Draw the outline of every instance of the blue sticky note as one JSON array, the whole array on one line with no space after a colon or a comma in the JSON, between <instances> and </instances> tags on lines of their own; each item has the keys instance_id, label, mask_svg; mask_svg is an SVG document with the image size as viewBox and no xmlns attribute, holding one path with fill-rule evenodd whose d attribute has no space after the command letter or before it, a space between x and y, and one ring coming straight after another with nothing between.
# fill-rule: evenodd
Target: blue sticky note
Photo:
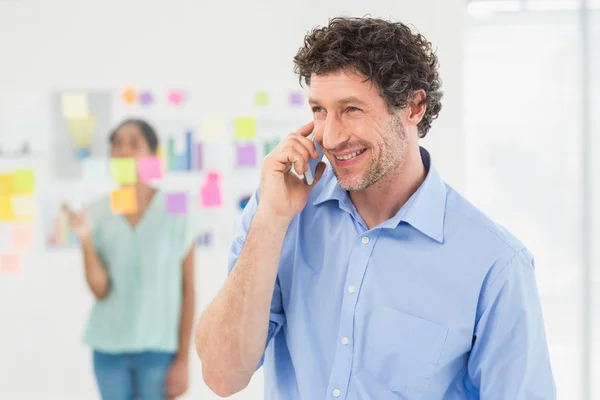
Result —
<instances>
[{"instance_id":1,"label":"blue sticky note","mask_svg":"<svg viewBox=\"0 0 600 400\"><path fill-rule=\"evenodd\" d=\"M104 158L88 158L81 161L82 173L82 178L85 180L109 180L109 164L108 159Z\"/></svg>"}]
</instances>

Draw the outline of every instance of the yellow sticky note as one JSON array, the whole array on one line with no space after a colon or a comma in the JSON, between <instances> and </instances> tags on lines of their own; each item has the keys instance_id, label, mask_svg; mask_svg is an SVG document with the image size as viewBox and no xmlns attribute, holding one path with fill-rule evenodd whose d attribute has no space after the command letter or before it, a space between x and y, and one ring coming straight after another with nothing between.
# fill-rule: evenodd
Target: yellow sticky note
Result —
<instances>
[{"instance_id":1,"label":"yellow sticky note","mask_svg":"<svg viewBox=\"0 0 600 400\"><path fill-rule=\"evenodd\" d=\"M131 158L112 158L110 161L110 169L112 177L119 183L123 185L128 185L137 183L137 171L135 159Z\"/></svg>"},{"instance_id":2,"label":"yellow sticky note","mask_svg":"<svg viewBox=\"0 0 600 400\"><path fill-rule=\"evenodd\" d=\"M61 99L62 112L64 117L68 119L77 118L82 118L87 117L90 113L88 102L88 98L86 93L75 93L66 93L62 94Z\"/></svg>"},{"instance_id":3,"label":"yellow sticky note","mask_svg":"<svg viewBox=\"0 0 600 400\"><path fill-rule=\"evenodd\" d=\"M110 200L111 208L112 212L116 214L131 214L136 213L138 209L136 193L134 186L126 186L115 190L111 192Z\"/></svg>"},{"instance_id":4,"label":"yellow sticky note","mask_svg":"<svg viewBox=\"0 0 600 400\"><path fill-rule=\"evenodd\" d=\"M14 249L24 250L28 250L34 248L34 231L31 225L13 225L11 234L12 240L12 245Z\"/></svg>"},{"instance_id":5,"label":"yellow sticky note","mask_svg":"<svg viewBox=\"0 0 600 400\"><path fill-rule=\"evenodd\" d=\"M0 195L0 221L13 221L15 218L13 211L12 203L11 198L10 196L4 196Z\"/></svg>"},{"instance_id":6,"label":"yellow sticky note","mask_svg":"<svg viewBox=\"0 0 600 400\"><path fill-rule=\"evenodd\" d=\"M14 215L14 219L24 221L30 220L34 218L36 214L36 204L34 196L14 196L11 198L12 204L12 211Z\"/></svg>"},{"instance_id":7,"label":"yellow sticky note","mask_svg":"<svg viewBox=\"0 0 600 400\"><path fill-rule=\"evenodd\" d=\"M235 136L236 140L251 140L255 138L256 134L256 119L253 117L239 117L235 119Z\"/></svg>"},{"instance_id":8,"label":"yellow sticky note","mask_svg":"<svg viewBox=\"0 0 600 400\"><path fill-rule=\"evenodd\" d=\"M0 174L0 197L5 196L11 196L13 193L13 174Z\"/></svg>"},{"instance_id":9,"label":"yellow sticky note","mask_svg":"<svg viewBox=\"0 0 600 400\"><path fill-rule=\"evenodd\" d=\"M199 133L201 141L210 142L214 142L218 141L223 140L224 136L224 121L216 118L209 118L201 120Z\"/></svg>"},{"instance_id":10,"label":"yellow sticky note","mask_svg":"<svg viewBox=\"0 0 600 400\"><path fill-rule=\"evenodd\" d=\"M264 92L257 92L255 95L255 104L260 106L264 106L268 105L268 93L263 91Z\"/></svg>"},{"instance_id":11,"label":"yellow sticky note","mask_svg":"<svg viewBox=\"0 0 600 400\"><path fill-rule=\"evenodd\" d=\"M35 171L32 169L20 169L14 171L13 178L13 194L20 195L28 195L33 193L35 188Z\"/></svg>"},{"instance_id":12,"label":"yellow sticky note","mask_svg":"<svg viewBox=\"0 0 600 400\"><path fill-rule=\"evenodd\" d=\"M18 253L0 253L0 274L17 274L20 272L21 268L20 258Z\"/></svg>"},{"instance_id":13,"label":"yellow sticky note","mask_svg":"<svg viewBox=\"0 0 600 400\"><path fill-rule=\"evenodd\" d=\"M96 120L93 116L89 115L90 116L75 118L71 118L67 120L68 129L73 141L77 147L84 148L89 148L96 130Z\"/></svg>"}]
</instances>

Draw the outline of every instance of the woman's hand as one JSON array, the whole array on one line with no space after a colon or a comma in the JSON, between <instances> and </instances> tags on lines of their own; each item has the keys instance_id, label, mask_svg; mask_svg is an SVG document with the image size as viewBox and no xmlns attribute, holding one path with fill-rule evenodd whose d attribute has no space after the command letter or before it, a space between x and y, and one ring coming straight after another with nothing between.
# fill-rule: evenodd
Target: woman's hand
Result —
<instances>
[{"instance_id":1,"label":"woman's hand","mask_svg":"<svg viewBox=\"0 0 600 400\"><path fill-rule=\"evenodd\" d=\"M169 370L166 380L166 392L169 399L173 399L184 394L188 388L188 361L180 358L175 358Z\"/></svg>"}]
</instances>

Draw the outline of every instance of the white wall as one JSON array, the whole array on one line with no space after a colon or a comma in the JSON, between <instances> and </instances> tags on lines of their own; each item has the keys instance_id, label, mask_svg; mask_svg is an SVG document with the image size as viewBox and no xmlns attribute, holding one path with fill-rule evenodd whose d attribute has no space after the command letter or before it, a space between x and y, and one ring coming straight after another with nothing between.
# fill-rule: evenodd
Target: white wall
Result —
<instances>
[{"instance_id":1,"label":"white wall","mask_svg":"<svg viewBox=\"0 0 600 400\"><path fill-rule=\"evenodd\" d=\"M244 106L241 100L258 87L273 84L293 85L296 79L292 72L292 58L309 28L326 23L328 17L342 15L391 17L414 25L439 48L445 92L444 109L425 142L446 179L461 191L465 186L465 152L462 117L463 0L435 0L412 2L338 0L327 2L313 0L301 2L266 0L225 2L175 1L69 1L10 0L0 3L0 91L83 89L118 89L128 84L157 87L180 86L203 95L199 102L203 112L216 112ZM88 350L81 345L81 335L91 300L82 278L79 253L72 251L40 251L27 260L35 266L35 271L9 281L0 277L0 398L21 399L94 399L96 395ZM197 281L200 312L216 293L225 277L225 249L216 249L198 256ZM191 387L186 398L214 398L202 384L199 362L192 357ZM262 386L259 373L249 389L235 399L261 399Z\"/></svg>"}]
</instances>

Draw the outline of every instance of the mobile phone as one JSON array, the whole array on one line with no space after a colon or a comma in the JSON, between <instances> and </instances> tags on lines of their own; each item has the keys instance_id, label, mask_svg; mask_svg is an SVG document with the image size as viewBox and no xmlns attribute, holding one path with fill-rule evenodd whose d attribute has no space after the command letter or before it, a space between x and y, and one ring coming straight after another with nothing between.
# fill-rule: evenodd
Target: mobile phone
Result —
<instances>
[{"instance_id":1,"label":"mobile phone","mask_svg":"<svg viewBox=\"0 0 600 400\"><path fill-rule=\"evenodd\" d=\"M308 168L304 175L304 179L307 185L312 185L316 174L316 169L318 165L321 161L324 155L323 151L314 139L314 132L307 137L313 141L316 150L319 156L315 159L309 157L308 164Z\"/></svg>"}]
</instances>

